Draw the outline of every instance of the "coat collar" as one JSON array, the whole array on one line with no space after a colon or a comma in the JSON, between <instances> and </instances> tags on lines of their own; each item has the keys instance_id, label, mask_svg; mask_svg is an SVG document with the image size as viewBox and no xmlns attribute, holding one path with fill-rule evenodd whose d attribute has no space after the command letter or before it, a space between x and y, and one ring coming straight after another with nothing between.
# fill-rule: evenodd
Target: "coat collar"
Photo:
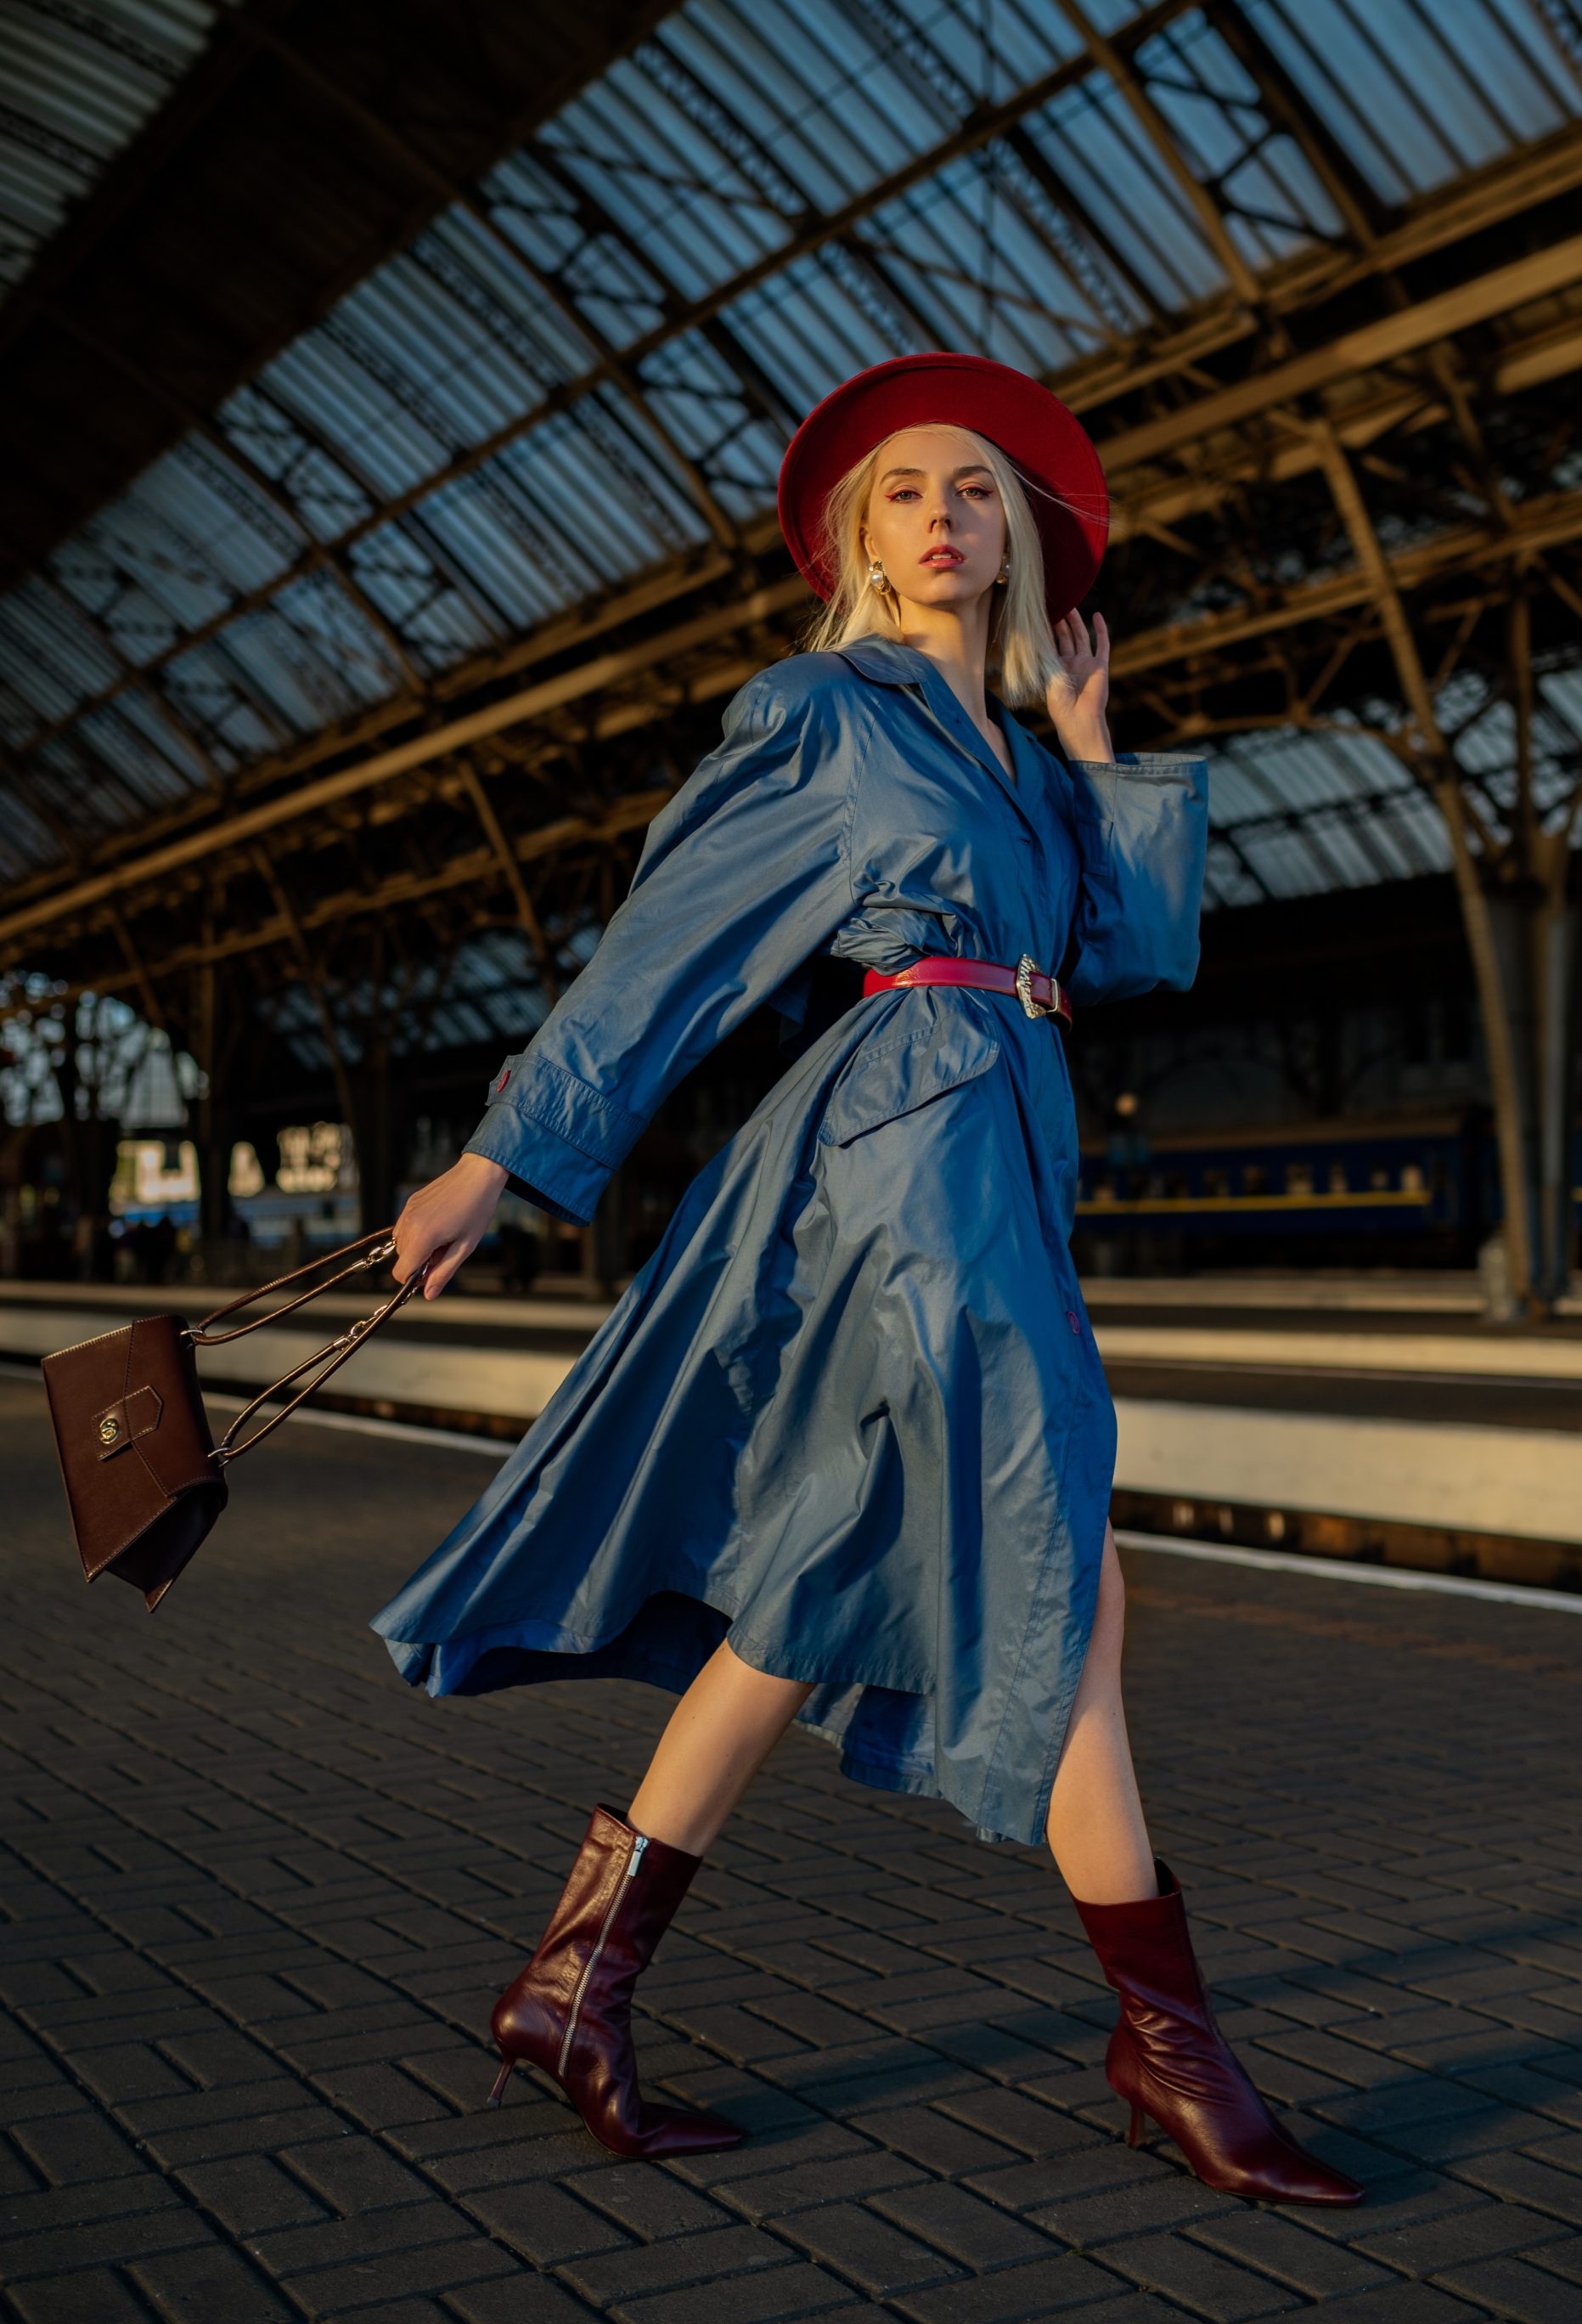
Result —
<instances>
[{"instance_id":1,"label":"coat collar","mask_svg":"<svg viewBox=\"0 0 1582 2324\"><path fill-rule=\"evenodd\" d=\"M987 740L980 733L934 662L920 649L871 632L834 649L865 676L881 684L916 688L946 733L986 767L1027 823L1037 828L1031 801L1035 785L1042 789L1043 775L1036 742L989 689L989 698L998 706L1016 770L1016 780L1011 779Z\"/></svg>"}]
</instances>

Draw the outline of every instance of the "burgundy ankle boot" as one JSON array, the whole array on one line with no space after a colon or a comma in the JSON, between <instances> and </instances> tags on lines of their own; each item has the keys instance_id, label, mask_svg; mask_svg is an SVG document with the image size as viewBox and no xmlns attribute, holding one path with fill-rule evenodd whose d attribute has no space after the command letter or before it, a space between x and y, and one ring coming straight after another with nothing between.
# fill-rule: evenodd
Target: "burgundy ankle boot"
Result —
<instances>
[{"instance_id":1,"label":"burgundy ankle boot","mask_svg":"<svg viewBox=\"0 0 1582 2324\"><path fill-rule=\"evenodd\" d=\"M639 2094L630 2022L632 1988L679 1905L702 1859L639 1833L612 1811L602 1804L594 1809L568 1882L535 1953L495 2005L491 2028L503 2063L488 2103L499 2105L515 2064L536 2064L559 2085L599 2142L621 2155L653 2157L732 2146L744 2135L737 2126L710 2113L646 2105Z\"/></svg>"},{"instance_id":2,"label":"burgundy ankle boot","mask_svg":"<svg viewBox=\"0 0 1582 2324\"><path fill-rule=\"evenodd\" d=\"M1181 1886L1164 1860L1154 1858L1159 1895L1116 1904L1092 1904L1072 1899L1105 1975L1120 1997L1120 2014L1108 2044L1104 2069L1110 2086L1131 2105L1129 2144L1137 2144L1145 2114L1176 2141L1200 2181L1216 2190L1271 2201L1344 2206L1363 2200L1363 2187L1305 2153L1280 2126L1220 2033L1191 1941Z\"/></svg>"}]
</instances>

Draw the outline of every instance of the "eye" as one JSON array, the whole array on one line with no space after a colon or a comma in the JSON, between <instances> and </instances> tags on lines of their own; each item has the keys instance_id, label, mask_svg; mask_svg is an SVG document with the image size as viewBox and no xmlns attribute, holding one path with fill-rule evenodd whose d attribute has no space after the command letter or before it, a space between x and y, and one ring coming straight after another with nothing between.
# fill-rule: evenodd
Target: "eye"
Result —
<instances>
[{"instance_id":1,"label":"eye","mask_svg":"<svg viewBox=\"0 0 1582 2324\"><path fill-rule=\"evenodd\" d=\"M968 485L962 487L963 492L985 499L992 497L992 488L981 485Z\"/></svg>"},{"instance_id":2,"label":"eye","mask_svg":"<svg viewBox=\"0 0 1582 2324\"><path fill-rule=\"evenodd\" d=\"M888 496L892 500L897 500L908 495L915 496L915 488L908 487L897 488Z\"/></svg>"}]
</instances>

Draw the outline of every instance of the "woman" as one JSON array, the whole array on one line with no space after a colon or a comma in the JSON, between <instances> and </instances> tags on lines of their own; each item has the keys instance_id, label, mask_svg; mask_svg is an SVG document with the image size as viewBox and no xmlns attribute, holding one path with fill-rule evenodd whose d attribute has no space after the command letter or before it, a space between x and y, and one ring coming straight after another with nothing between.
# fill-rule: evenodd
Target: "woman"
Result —
<instances>
[{"instance_id":1,"label":"woman","mask_svg":"<svg viewBox=\"0 0 1582 2324\"><path fill-rule=\"evenodd\" d=\"M1112 2086L1174 2136L1209 2186L1282 2200L1350 2202L1362 2191L1287 2138L1221 2039L1194 1960L1178 1883L1150 1848L1129 1757L1120 1693L1122 1582L1108 1518L1115 1418L1069 1255L1079 1148L1059 1019L1078 1005L1192 980L1206 835L1206 770L1200 757L1115 757L1106 723L1109 638L1074 611L1102 557L1108 509L1098 457L1074 417L1038 383L984 358L934 352L860 373L809 413L781 466L780 519L799 567L828 605L809 648L751 678L726 708L723 738L651 823L631 885L592 959L521 1055L507 1059L461 1160L409 1201L396 1229L400 1278L428 1263L433 1297L473 1250L506 1185L579 1222L680 1074L762 1002L794 1028L795 1056L781 1080L693 1183L662 1239L486 1493L374 1623L406 1677L436 1695L606 1672L659 1682L682 1696L626 1817L599 1806L543 1941L494 2010L501 2093L516 2061L547 2070L603 2143L622 2153L668 2154L734 2143L734 2125L640 2099L629 2034L631 1988L730 1810L792 1718L834 1739L857 1780L950 1799L985 1837L1048 1843L1122 2007L1106 2063ZM1048 707L1063 760L1008 714L1005 704Z\"/></svg>"}]
</instances>

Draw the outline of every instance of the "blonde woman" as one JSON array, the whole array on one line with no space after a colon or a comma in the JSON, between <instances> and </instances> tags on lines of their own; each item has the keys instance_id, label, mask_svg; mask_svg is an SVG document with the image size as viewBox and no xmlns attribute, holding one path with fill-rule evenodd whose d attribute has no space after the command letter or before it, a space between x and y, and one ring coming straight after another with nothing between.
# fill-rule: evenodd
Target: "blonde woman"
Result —
<instances>
[{"instance_id":1,"label":"blonde woman","mask_svg":"<svg viewBox=\"0 0 1582 2324\"><path fill-rule=\"evenodd\" d=\"M1049 1846L1122 2006L1106 2065L1137 2135L1152 2116L1211 2187L1277 2200L1351 2202L1362 2190L1301 2149L1275 2121L1219 2034L1192 1953L1178 1882L1151 1849L1129 1756L1121 1696L1122 1580L1108 1522L1115 1416L1069 1253L1079 1147L1064 1045L1072 1009L1193 978L1206 836L1206 768L1199 756L1115 756L1107 724L1108 632L1073 610L1098 572L1108 521L1101 467L1077 420L1038 382L982 357L934 352L878 364L813 410L783 461L778 508L793 557L826 607L807 648L750 678L726 707L723 737L651 823L632 883L592 958L522 1053L507 1058L458 1164L410 1199L396 1230L401 1279L427 1263L435 1296L474 1248L508 1184L563 1219L587 1222L610 1176L681 1074L761 1003L792 1028L782 1079L692 1184L664 1236L488 1490L374 1622L405 1677L438 1696L603 1673L655 1681L681 1697L627 1812L598 1805L547 1932L493 2012L501 2092L515 2063L541 2068L615 2152L661 2156L734 2143L735 2125L639 2096L629 2026L632 1988L725 1818L791 1720L835 1742L858 1782L948 1800L981 1836ZM1061 748L1053 753L1010 710L1047 711Z\"/></svg>"}]
</instances>

